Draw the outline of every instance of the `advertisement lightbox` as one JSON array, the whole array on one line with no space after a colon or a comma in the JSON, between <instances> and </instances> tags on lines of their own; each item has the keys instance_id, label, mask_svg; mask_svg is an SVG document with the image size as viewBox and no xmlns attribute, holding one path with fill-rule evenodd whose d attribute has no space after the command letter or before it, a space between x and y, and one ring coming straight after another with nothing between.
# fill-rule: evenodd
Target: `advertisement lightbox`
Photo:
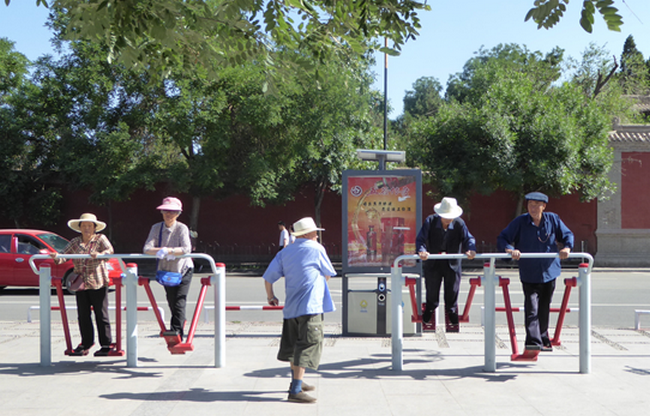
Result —
<instances>
[{"instance_id":1,"label":"advertisement lightbox","mask_svg":"<svg viewBox=\"0 0 650 416\"><path fill-rule=\"evenodd\" d=\"M343 273L390 273L391 266L396 257L403 254L415 254L415 240L421 226L421 171L417 169L403 170L363 171L344 171L342 195L343 241L342 253L343 265ZM414 261L402 262L403 272L420 273L420 263Z\"/></svg>"}]
</instances>

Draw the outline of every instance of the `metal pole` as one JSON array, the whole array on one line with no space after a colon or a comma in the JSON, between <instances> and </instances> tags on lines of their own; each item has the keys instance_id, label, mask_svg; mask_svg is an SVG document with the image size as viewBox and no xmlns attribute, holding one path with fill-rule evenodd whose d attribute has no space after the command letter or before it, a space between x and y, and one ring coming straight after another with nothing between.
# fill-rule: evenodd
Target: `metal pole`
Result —
<instances>
[{"instance_id":1,"label":"metal pole","mask_svg":"<svg viewBox=\"0 0 650 416\"><path fill-rule=\"evenodd\" d=\"M387 112L388 114L387 107L387 99L388 77L388 56L385 52L385 56L384 81L384 125L383 150L387 150ZM388 41L385 37L385 47L388 48ZM384 169L380 167L380 170L384 170Z\"/></svg>"},{"instance_id":2,"label":"metal pole","mask_svg":"<svg viewBox=\"0 0 650 416\"><path fill-rule=\"evenodd\" d=\"M496 279L495 272L495 263L493 258L484 264L484 317L485 321L484 332L484 371L489 372L496 372L496 348L495 344L496 338L496 330L495 326L496 318L495 305L496 307L495 294Z\"/></svg>"},{"instance_id":3,"label":"metal pole","mask_svg":"<svg viewBox=\"0 0 650 416\"><path fill-rule=\"evenodd\" d=\"M393 371L401 371L403 367L403 321L402 290L403 280L401 267L398 263L401 259L399 256L394 262L391 268L391 281L392 303L391 307L392 315L391 336L392 356L392 367Z\"/></svg>"},{"instance_id":4,"label":"metal pole","mask_svg":"<svg viewBox=\"0 0 650 416\"><path fill-rule=\"evenodd\" d=\"M42 265L39 271L39 278L40 330L40 366L47 367L52 364L51 357L51 268L47 265Z\"/></svg>"},{"instance_id":5,"label":"metal pole","mask_svg":"<svg viewBox=\"0 0 650 416\"><path fill-rule=\"evenodd\" d=\"M591 275L589 265L583 262L579 267L579 276L578 278L580 287L579 294L579 325L580 373L587 374L591 373L591 292L590 283Z\"/></svg>"},{"instance_id":6,"label":"metal pole","mask_svg":"<svg viewBox=\"0 0 650 416\"><path fill-rule=\"evenodd\" d=\"M220 368L226 365L226 344L225 330L226 326L225 315L225 307L226 303L225 298L225 277L226 271L224 263L216 263L216 274L211 277L214 288L214 299L215 305L214 309L215 333L215 367Z\"/></svg>"},{"instance_id":7,"label":"metal pole","mask_svg":"<svg viewBox=\"0 0 650 416\"><path fill-rule=\"evenodd\" d=\"M138 366L138 335L137 312L137 286L138 282L137 267L127 267L126 274L126 312L127 328L126 332L127 360L127 367L133 368Z\"/></svg>"}]
</instances>

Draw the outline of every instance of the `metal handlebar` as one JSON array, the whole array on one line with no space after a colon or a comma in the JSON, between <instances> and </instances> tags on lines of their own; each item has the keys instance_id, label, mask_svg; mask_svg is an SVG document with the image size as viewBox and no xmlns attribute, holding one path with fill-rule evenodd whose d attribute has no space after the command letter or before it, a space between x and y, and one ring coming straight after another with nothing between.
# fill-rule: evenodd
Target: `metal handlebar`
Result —
<instances>
[{"instance_id":1,"label":"metal handlebar","mask_svg":"<svg viewBox=\"0 0 650 416\"><path fill-rule=\"evenodd\" d=\"M474 259L512 259L512 255L508 253L484 253L480 254L476 254ZM444 259L468 259L467 255L458 253L454 254L429 254L427 260ZM520 258L554 258L559 257L559 253L521 253ZM592 255L588 253L569 253L568 258L580 258L588 260L588 272L591 272L594 260ZM421 260L419 255L415 254L411 255L402 255L396 258L393 265L395 267L399 267L399 262L406 260Z\"/></svg>"}]
</instances>

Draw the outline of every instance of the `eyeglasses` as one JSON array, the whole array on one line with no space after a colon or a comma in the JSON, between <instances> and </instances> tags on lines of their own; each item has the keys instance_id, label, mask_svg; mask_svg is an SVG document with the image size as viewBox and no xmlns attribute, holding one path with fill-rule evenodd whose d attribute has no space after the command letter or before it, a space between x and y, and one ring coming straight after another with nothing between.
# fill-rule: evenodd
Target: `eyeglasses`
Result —
<instances>
[{"instance_id":1,"label":"eyeglasses","mask_svg":"<svg viewBox=\"0 0 650 416\"><path fill-rule=\"evenodd\" d=\"M164 210L160 210L163 212L161 213L168 214L180 214L180 211Z\"/></svg>"},{"instance_id":2,"label":"eyeglasses","mask_svg":"<svg viewBox=\"0 0 650 416\"><path fill-rule=\"evenodd\" d=\"M547 230L546 232L546 238L542 240L542 238L540 236L540 231L538 230L537 236L538 240L542 243L546 243L550 237L550 235Z\"/></svg>"}]
</instances>

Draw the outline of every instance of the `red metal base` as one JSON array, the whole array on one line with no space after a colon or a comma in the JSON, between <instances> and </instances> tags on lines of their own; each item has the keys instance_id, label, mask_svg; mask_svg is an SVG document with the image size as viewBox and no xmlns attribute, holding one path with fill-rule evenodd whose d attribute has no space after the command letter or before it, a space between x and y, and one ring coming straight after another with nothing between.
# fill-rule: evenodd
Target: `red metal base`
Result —
<instances>
[{"instance_id":1,"label":"red metal base","mask_svg":"<svg viewBox=\"0 0 650 416\"><path fill-rule=\"evenodd\" d=\"M123 356L125 355L125 351L117 348L117 347L116 343L113 343L110 345L111 349L108 354L108 356Z\"/></svg>"},{"instance_id":2,"label":"red metal base","mask_svg":"<svg viewBox=\"0 0 650 416\"><path fill-rule=\"evenodd\" d=\"M511 357L511 361L537 361L538 356L540 352L541 351L535 350L525 350L523 354L512 354Z\"/></svg>"},{"instance_id":3,"label":"red metal base","mask_svg":"<svg viewBox=\"0 0 650 416\"><path fill-rule=\"evenodd\" d=\"M176 355L185 354L185 352L189 351L193 351L194 349L193 345L188 343L180 343L173 346L168 346L168 350L169 350L171 354Z\"/></svg>"}]
</instances>

